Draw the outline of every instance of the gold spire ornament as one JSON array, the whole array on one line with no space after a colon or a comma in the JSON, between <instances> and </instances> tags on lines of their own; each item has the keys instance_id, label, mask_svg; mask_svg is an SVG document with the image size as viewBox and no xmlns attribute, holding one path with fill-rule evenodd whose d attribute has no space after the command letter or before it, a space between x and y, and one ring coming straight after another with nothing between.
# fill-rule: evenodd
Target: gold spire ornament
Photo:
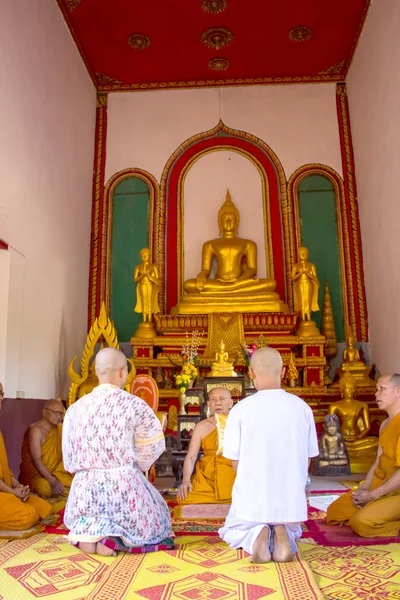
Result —
<instances>
[{"instance_id":1,"label":"gold spire ornament","mask_svg":"<svg viewBox=\"0 0 400 600\"><path fill-rule=\"evenodd\" d=\"M326 339L324 354L327 360L325 369L324 382L326 386L333 382L329 376L330 365L330 361L337 353L338 349L336 332L335 327L332 307L329 287L328 284L328 280L326 279L324 291L324 300L322 322L322 335L324 335Z\"/></svg>"},{"instance_id":2,"label":"gold spire ornament","mask_svg":"<svg viewBox=\"0 0 400 600\"><path fill-rule=\"evenodd\" d=\"M69 366L68 372L71 382L67 402L67 408L79 398L79 391L89 379L93 389L97 385L94 370L94 364L90 362L94 354L97 343L104 340L108 347L120 349L116 330L113 324L107 315L104 301L101 306L99 317L95 319L87 336L81 360L80 374L75 371L74 364L78 356L74 357ZM126 391L130 391L130 384L136 372L132 359L126 359L131 366L125 388ZM88 388L86 393L92 390Z\"/></svg>"},{"instance_id":3,"label":"gold spire ornament","mask_svg":"<svg viewBox=\"0 0 400 600\"><path fill-rule=\"evenodd\" d=\"M295 360L293 352L290 352L289 361L287 371L287 379L290 387L296 387L299 377L298 375L298 371L296 367Z\"/></svg>"}]
</instances>

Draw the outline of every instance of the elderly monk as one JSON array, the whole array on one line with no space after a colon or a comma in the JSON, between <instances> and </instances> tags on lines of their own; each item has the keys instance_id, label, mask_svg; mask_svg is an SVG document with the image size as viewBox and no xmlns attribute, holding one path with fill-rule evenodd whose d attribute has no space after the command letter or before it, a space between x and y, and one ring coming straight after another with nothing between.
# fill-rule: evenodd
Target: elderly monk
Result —
<instances>
[{"instance_id":1,"label":"elderly monk","mask_svg":"<svg viewBox=\"0 0 400 600\"><path fill-rule=\"evenodd\" d=\"M22 483L29 486L32 492L36 493L43 498L67 496L73 477L65 471L62 456L62 426L61 422L64 416L64 405L58 400L47 400L44 405L41 419L29 427L24 436L22 444L21 455L20 478Z\"/></svg>"},{"instance_id":2,"label":"elderly monk","mask_svg":"<svg viewBox=\"0 0 400 600\"><path fill-rule=\"evenodd\" d=\"M30 528L34 525L42 518L46 518L52 511L52 506L44 500L30 494L29 487L19 483L12 473L9 467L3 437L0 430L0 530L25 530ZM4 394L3 387L0 382L0 409L1 411Z\"/></svg>"},{"instance_id":3,"label":"elderly monk","mask_svg":"<svg viewBox=\"0 0 400 600\"><path fill-rule=\"evenodd\" d=\"M355 533L363 537L394 537L399 535L400 527L400 374L384 375L377 381L376 401L379 408L387 412L388 416L381 424L379 436L379 442L376 460L368 472L365 479L356 491L347 493L341 496L329 506L327 513L327 524L344 524L350 526Z\"/></svg>"},{"instance_id":4,"label":"elderly monk","mask_svg":"<svg viewBox=\"0 0 400 600\"><path fill-rule=\"evenodd\" d=\"M128 373L126 356L116 348L104 348L96 355L95 368L100 384L68 409L64 420L63 452L66 469L75 474L69 495L64 518L65 525L70 529L69 541L89 553L109 555L114 552L105 544L109 542L123 550L150 544L155 545L169 536L171 526L169 510L164 500L143 474L165 450L165 442L161 425L157 417L145 401L124 391Z\"/></svg>"},{"instance_id":5,"label":"elderly monk","mask_svg":"<svg viewBox=\"0 0 400 600\"><path fill-rule=\"evenodd\" d=\"M233 404L230 392L226 388L216 387L209 393L208 406L212 416L198 423L194 429L183 468L183 478L177 494L177 500L179 504L226 503L231 503L232 488L236 475L230 460L222 456L224 433L228 413ZM203 451L203 457L196 463L200 449ZM191 475L196 465L195 475Z\"/></svg>"},{"instance_id":6,"label":"elderly monk","mask_svg":"<svg viewBox=\"0 0 400 600\"><path fill-rule=\"evenodd\" d=\"M251 373L257 393L242 400L231 410L225 431L224 456L232 460L238 471L232 494L232 504L224 525L219 531L221 538L233 548L242 548L251 554L251 561L257 563L267 563L272 559L277 562L291 561L297 549L296 541L301 535L300 522L307 519L306 484L310 459L318 454L318 443L312 410L301 398L280 389L283 372L282 359L278 351L268 347L256 350L251 359Z\"/></svg>"}]
</instances>

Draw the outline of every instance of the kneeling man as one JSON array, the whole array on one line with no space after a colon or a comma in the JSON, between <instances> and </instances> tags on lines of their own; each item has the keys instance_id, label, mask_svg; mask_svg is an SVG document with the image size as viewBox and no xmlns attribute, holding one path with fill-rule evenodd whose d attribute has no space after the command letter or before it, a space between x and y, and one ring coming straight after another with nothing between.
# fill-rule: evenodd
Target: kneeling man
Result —
<instances>
[{"instance_id":1,"label":"kneeling man","mask_svg":"<svg viewBox=\"0 0 400 600\"><path fill-rule=\"evenodd\" d=\"M376 400L379 408L387 412L388 416L382 423L380 429L377 456L364 481L356 491L343 494L329 506L327 513L327 524L344 524L350 526L355 533L363 537L395 537L399 535L400 527L400 374L381 376L377 383Z\"/></svg>"},{"instance_id":2,"label":"kneeling man","mask_svg":"<svg viewBox=\"0 0 400 600\"><path fill-rule=\"evenodd\" d=\"M64 407L60 401L54 400L47 400L44 405L41 419L29 427L24 436L22 444L21 455L20 479L23 484L29 486L31 491L44 498L63 496L68 494L73 477L65 471L62 455L62 426L61 422L64 416Z\"/></svg>"},{"instance_id":3,"label":"kneeling man","mask_svg":"<svg viewBox=\"0 0 400 600\"><path fill-rule=\"evenodd\" d=\"M52 511L52 506L44 500L30 494L29 487L19 483L10 470L6 451L2 434L0 430L0 530L16 530L20 531L29 529L36 524L39 520L47 517ZM0 382L0 409L1 411L4 393L2 384Z\"/></svg>"},{"instance_id":4,"label":"kneeling man","mask_svg":"<svg viewBox=\"0 0 400 600\"><path fill-rule=\"evenodd\" d=\"M80 399L67 410L64 424L63 447L65 466L70 472L75 473L67 503L64 519L65 524L70 530L69 541L88 553L111 554L109 543L121 550L148 545L156 545L169 536L171 528L169 509L163 498L143 474L165 450L165 441L161 425L157 417L145 401L124 391L128 373L126 356L116 348L104 348L96 355L95 368L100 384L90 393Z\"/></svg>"},{"instance_id":5,"label":"kneeling man","mask_svg":"<svg viewBox=\"0 0 400 600\"><path fill-rule=\"evenodd\" d=\"M251 562L262 563L272 560L278 562L290 561L297 550L296 541L301 535L300 522L307 519L306 484L310 458L318 455L318 443L312 410L301 398L280 389L283 372L282 359L278 351L268 347L255 350L251 360L251 373L257 393L240 401L230 412L225 432L224 456L232 460L238 471L232 494L232 504L224 525L219 531L221 538L234 548L242 548L251 554Z\"/></svg>"},{"instance_id":6,"label":"kneeling man","mask_svg":"<svg viewBox=\"0 0 400 600\"><path fill-rule=\"evenodd\" d=\"M209 393L208 406L212 416L198 423L194 429L183 468L183 476L182 483L178 490L177 497L178 504L232 503L232 488L236 475L232 465L232 461L222 456L225 427L229 411L233 404L230 392L225 388L219 387L214 389ZM196 463L200 449L203 451L203 457ZM195 474L191 476L195 467Z\"/></svg>"}]
</instances>

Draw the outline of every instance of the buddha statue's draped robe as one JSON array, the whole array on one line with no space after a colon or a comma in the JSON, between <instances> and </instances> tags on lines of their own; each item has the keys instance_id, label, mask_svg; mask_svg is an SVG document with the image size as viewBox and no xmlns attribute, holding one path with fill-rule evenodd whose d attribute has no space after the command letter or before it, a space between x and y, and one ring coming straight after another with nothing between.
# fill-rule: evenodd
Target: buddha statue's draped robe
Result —
<instances>
[{"instance_id":1,"label":"buddha statue's draped robe","mask_svg":"<svg viewBox=\"0 0 400 600\"><path fill-rule=\"evenodd\" d=\"M352 492L345 493L327 508L327 524L347 524L359 535L363 537L388 537L397 536L400 530L400 488L392 493L370 502L361 508L355 507L352 502ZM400 413L389 422L380 433L379 442L382 450L377 467L375 468L373 480L369 489L374 490L389 479L400 467Z\"/></svg>"},{"instance_id":2,"label":"buddha statue's draped robe","mask_svg":"<svg viewBox=\"0 0 400 600\"><path fill-rule=\"evenodd\" d=\"M30 494L25 502L20 499L11 493L4 492L0 492L0 530L16 530L20 531L30 528L38 522L40 518L46 518L52 511L52 506L44 500ZM12 488L12 474L10 470L2 433L0 431L0 477L8 487Z\"/></svg>"},{"instance_id":3,"label":"buddha statue's draped robe","mask_svg":"<svg viewBox=\"0 0 400 600\"><path fill-rule=\"evenodd\" d=\"M56 477L63 485L67 494L72 482L72 476L64 470L62 455L62 423L50 430L46 439L41 446L41 458L43 463L52 475ZM39 474L35 467L30 453L28 441L29 428L25 434L23 439L21 453L20 480L25 485L29 485L32 492L36 493L43 498L50 498L53 494L49 482Z\"/></svg>"},{"instance_id":4,"label":"buddha statue's draped robe","mask_svg":"<svg viewBox=\"0 0 400 600\"><path fill-rule=\"evenodd\" d=\"M227 418L227 415L215 415L217 422L217 427L213 430L201 440L201 448L204 456L197 462L194 473L191 479L192 487L192 491L188 493L185 500L177 500L179 504L231 503L232 495L232 488L235 480L236 474L232 466L232 461L222 456L224 430Z\"/></svg>"}]
</instances>

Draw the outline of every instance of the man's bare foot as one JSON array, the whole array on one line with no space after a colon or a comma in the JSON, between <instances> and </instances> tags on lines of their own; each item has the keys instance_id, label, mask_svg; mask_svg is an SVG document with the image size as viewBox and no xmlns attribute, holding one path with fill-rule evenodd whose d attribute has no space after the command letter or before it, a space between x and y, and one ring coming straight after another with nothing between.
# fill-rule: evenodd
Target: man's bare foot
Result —
<instances>
[{"instance_id":1,"label":"man's bare foot","mask_svg":"<svg viewBox=\"0 0 400 600\"><path fill-rule=\"evenodd\" d=\"M96 543L90 543L80 542L78 546L79 549L86 553L91 554L96 554Z\"/></svg>"},{"instance_id":2,"label":"man's bare foot","mask_svg":"<svg viewBox=\"0 0 400 600\"><path fill-rule=\"evenodd\" d=\"M274 528L274 547L272 555L273 562L288 562L293 560L293 553L291 547L289 538L286 529L283 525L276 525Z\"/></svg>"},{"instance_id":3,"label":"man's bare foot","mask_svg":"<svg viewBox=\"0 0 400 600\"><path fill-rule=\"evenodd\" d=\"M96 547L96 551L98 555L105 556L117 556L117 552L113 549L109 548L100 542L98 542Z\"/></svg>"},{"instance_id":4,"label":"man's bare foot","mask_svg":"<svg viewBox=\"0 0 400 600\"><path fill-rule=\"evenodd\" d=\"M263 527L256 539L253 546L250 562L257 563L266 563L271 561L271 554L269 549L270 537L270 531L268 527Z\"/></svg>"}]
</instances>

